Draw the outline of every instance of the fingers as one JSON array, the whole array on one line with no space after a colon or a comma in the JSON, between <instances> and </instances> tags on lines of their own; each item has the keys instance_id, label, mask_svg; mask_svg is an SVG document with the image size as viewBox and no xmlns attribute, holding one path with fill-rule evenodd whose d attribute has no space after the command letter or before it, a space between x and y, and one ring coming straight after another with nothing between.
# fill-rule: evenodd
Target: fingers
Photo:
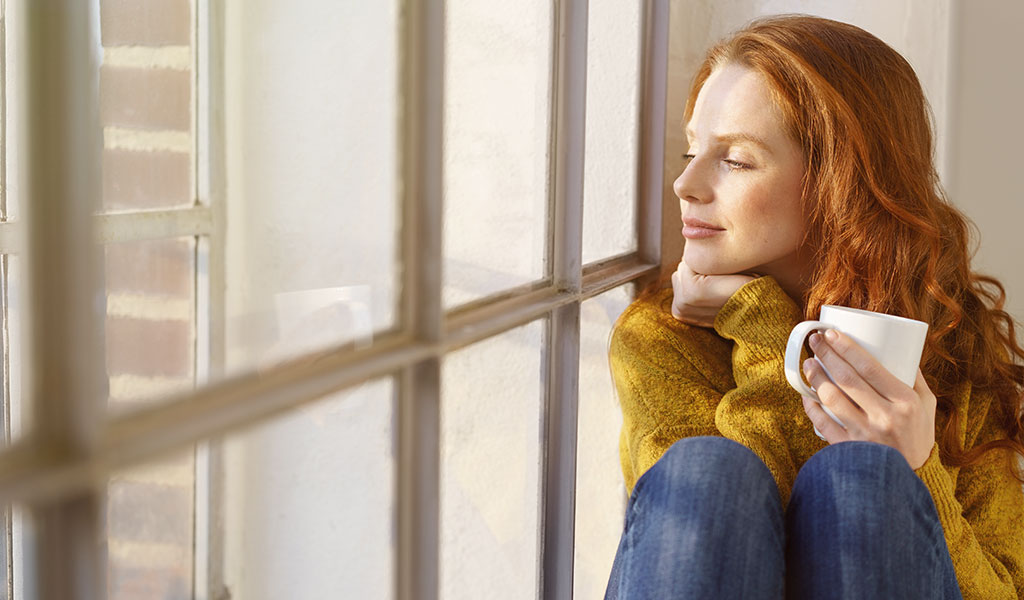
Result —
<instances>
[{"instance_id":1,"label":"fingers","mask_svg":"<svg viewBox=\"0 0 1024 600\"><path fill-rule=\"evenodd\" d=\"M702 296L717 303L724 304L723 300L727 300L740 288L755 278L745 275L733 274L735 275L695 275L695 283L703 288Z\"/></svg>"},{"instance_id":2,"label":"fingers","mask_svg":"<svg viewBox=\"0 0 1024 600\"><path fill-rule=\"evenodd\" d=\"M848 335L838 331L830 330L824 335L811 336L811 347L817 357L824 363L838 385L856 400L859 393L869 396L892 400L906 399L909 388L905 385Z\"/></svg>"},{"instance_id":3,"label":"fingers","mask_svg":"<svg viewBox=\"0 0 1024 600\"><path fill-rule=\"evenodd\" d=\"M806 396L802 396L803 404L805 412L815 428L820 432L821 436L830 444L851 440L850 433L829 416L814 399Z\"/></svg>"},{"instance_id":4,"label":"fingers","mask_svg":"<svg viewBox=\"0 0 1024 600\"><path fill-rule=\"evenodd\" d=\"M812 361L811 367L817 367L821 377L838 387L846 396L854 401L862 409L869 412L885 409L888 401L885 397L881 396L866 378L871 376L872 372L864 373L846 359L854 352L841 353L828 343L821 334L815 333L810 336L810 345L819 363ZM843 336L848 340L847 348L853 346L862 353L867 354L856 343L847 336ZM887 375L892 376L885 369L878 365ZM868 354L868 358L877 365L876 361ZM830 329L828 333L839 333ZM825 369L820 369L822 363Z\"/></svg>"},{"instance_id":5,"label":"fingers","mask_svg":"<svg viewBox=\"0 0 1024 600\"><path fill-rule=\"evenodd\" d=\"M736 291L754 278L746 275L729 274L725 275L707 275L694 272L684 260L680 262L671 279L673 292L672 315L676 320L689 324L704 327L712 327L719 311Z\"/></svg>"},{"instance_id":6,"label":"fingers","mask_svg":"<svg viewBox=\"0 0 1024 600\"><path fill-rule=\"evenodd\" d=\"M918 368L915 383L913 388L915 393L924 401L925 407L934 410L937 403L937 399L930 389L920 368Z\"/></svg>"},{"instance_id":7,"label":"fingers","mask_svg":"<svg viewBox=\"0 0 1024 600\"><path fill-rule=\"evenodd\" d=\"M815 359L811 358L804 362L804 371L809 383L815 390L822 404L840 419L847 428L853 427L860 429L865 420L864 411L848 397L844 390L831 381L821 366ZM822 412L828 420L832 420L823 410Z\"/></svg>"}]
</instances>

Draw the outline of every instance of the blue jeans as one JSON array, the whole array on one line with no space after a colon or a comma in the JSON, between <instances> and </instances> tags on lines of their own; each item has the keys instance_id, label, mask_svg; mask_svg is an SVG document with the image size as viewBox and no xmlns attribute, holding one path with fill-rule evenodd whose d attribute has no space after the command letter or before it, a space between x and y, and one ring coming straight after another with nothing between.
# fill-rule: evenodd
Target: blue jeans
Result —
<instances>
[{"instance_id":1,"label":"blue jeans","mask_svg":"<svg viewBox=\"0 0 1024 600\"><path fill-rule=\"evenodd\" d=\"M776 484L765 464L745 446L725 438L701 437L680 440L637 482L626 512L625 524L606 593L606 600L689 598L742 599L774 598L941 599L961 598L952 563L930 493L898 451L887 446L865 442L847 442L828 446L813 456L799 472L787 511L783 511Z\"/></svg>"}]
</instances>

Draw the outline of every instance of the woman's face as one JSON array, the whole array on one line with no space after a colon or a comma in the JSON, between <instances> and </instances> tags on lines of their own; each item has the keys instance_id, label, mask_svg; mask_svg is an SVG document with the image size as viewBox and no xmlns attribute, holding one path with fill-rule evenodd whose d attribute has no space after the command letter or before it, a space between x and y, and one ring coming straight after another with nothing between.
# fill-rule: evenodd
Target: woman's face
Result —
<instances>
[{"instance_id":1,"label":"woman's face","mask_svg":"<svg viewBox=\"0 0 1024 600\"><path fill-rule=\"evenodd\" d=\"M725 65L712 72L699 93L686 132L689 144L686 167L674 183L674 191L680 199L686 240L683 258L693 271L708 275L748 272L775 276L785 288L798 285L803 268L800 250L805 230L801 206L802 178L804 174L804 158L800 147L785 131L781 115L770 97L767 84L759 73L740 65Z\"/></svg>"}]
</instances>

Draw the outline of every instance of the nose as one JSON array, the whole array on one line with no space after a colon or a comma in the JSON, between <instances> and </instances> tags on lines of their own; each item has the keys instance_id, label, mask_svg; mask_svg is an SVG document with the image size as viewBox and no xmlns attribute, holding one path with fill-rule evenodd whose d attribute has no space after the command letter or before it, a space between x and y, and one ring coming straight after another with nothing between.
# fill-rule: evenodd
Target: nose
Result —
<instances>
[{"instance_id":1,"label":"nose","mask_svg":"<svg viewBox=\"0 0 1024 600\"><path fill-rule=\"evenodd\" d=\"M680 175L674 180L673 189L679 199L686 202L705 203L710 202L712 198L712 191L708 181L708 174L704 172L706 167L700 157L691 159Z\"/></svg>"}]
</instances>

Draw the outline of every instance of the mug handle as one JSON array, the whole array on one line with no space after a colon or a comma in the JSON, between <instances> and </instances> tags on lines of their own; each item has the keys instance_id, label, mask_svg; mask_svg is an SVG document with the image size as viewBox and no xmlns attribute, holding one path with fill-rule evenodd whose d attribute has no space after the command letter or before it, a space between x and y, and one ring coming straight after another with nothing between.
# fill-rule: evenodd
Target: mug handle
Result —
<instances>
[{"instance_id":1,"label":"mug handle","mask_svg":"<svg viewBox=\"0 0 1024 600\"><path fill-rule=\"evenodd\" d=\"M815 390L804 382L800 362L801 352L806 338L812 331L828 329L839 330L835 325L819 321L804 321L795 326L788 339L784 363L784 369L787 380L793 388L803 395L811 397L821 405L820 400ZM828 408L822 405L826 413L841 426L845 426ZM815 427L814 432L820 439L825 439Z\"/></svg>"}]
</instances>

